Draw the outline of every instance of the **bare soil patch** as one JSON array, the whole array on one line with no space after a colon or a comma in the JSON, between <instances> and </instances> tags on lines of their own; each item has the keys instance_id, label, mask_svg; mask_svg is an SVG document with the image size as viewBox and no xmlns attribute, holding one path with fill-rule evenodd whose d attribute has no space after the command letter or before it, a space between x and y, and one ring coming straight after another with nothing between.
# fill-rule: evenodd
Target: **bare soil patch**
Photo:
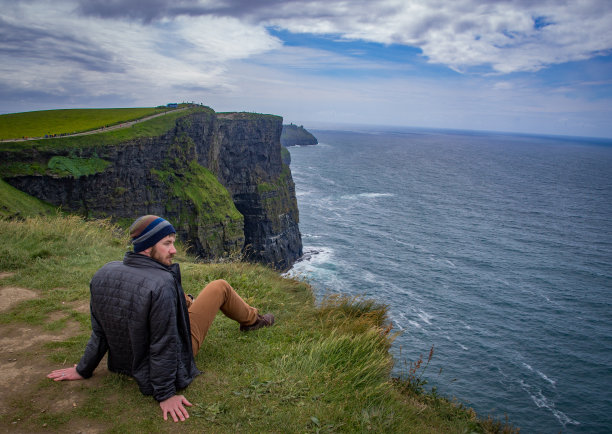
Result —
<instances>
[{"instance_id":1,"label":"bare soil patch","mask_svg":"<svg viewBox=\"0 0 612 434\"><path fill-rule=\"evenodd\" d=\"M52 363L47 357L48 351L43 349L44 343L65 340L81 332L77 323L70 320L62 330L51 332L37 326L11 325L3 326L0 330L0 413L4 419L0 427L0 432L63 432L97 433L106 431L109 426L102 426L99 422L73 417L67 425L58 430L47 427L42 423L40 417L68 414L82 405L86 401L87 391L82 387L86 384L81 381L70 381L54 382L45 376L54 369L71 366L74 361L66 361L64 365ZM94 376L86 382L88 388L97 388L108 373L105 358L97 369Z\"/></svg>"},{"instance_id":2,"label":"bare soil patch","mask_svg":"<svg viewBox=\"0 0 612 434\"><path fill-rule=\"evenodd\" d=\"M76 312L80 313L89 314L90 312L90 305L89 300L86 300L82 301L77 301L70 303L70 305Z\"/></svg>"},{"instance_id":3,"label":"bare soil patch","mask_svg":"<svg viewBox=\"0 0 612 434\"><path fill-rule=\"evenodd\" d=\"M8 404L7 399L16 394L21 394L39 382L50 370L50 365L45 356L41 357L40 347L47 342L62 341L79 333L79 324L70 321L63 330L51 332L42 329L42 327L9 325L3 326L0 330L0 373L0 411L5 414L8 410Z\"/></svg>"},{"instance_id":4,"label":"bare soil patch","mask_svg":"<svg viewBox=\"0 0 612 434\"><path fill-rule=\"evenodd\" d=\"M15 305L24 300L31 299L37 297L37 292L29 289L17 287L0 287L0 313L8 310Z\"/></svg>"},{"instance_id":5,"label":"bare soil patch","mask_svg":"<svg viewBox=\"0 0 612 434\"><path fill-rule=\"evenodd\" d=\"M22 432L27 433L57 431L39 421L42 415L56 415L71 412L85 401L85 393L82 388L83 382L77 381L52 383L46 376L52 370L62 368L62 365L53 364L47 357L48 351L43 349L44 344L50 342L59 342L82 333L80 326L76 321L68 320L61 330L48 331L42 326L26 324L5 324L0 327L0 401L0 414L2 421L0 432ZM39 297L39 292L26 288L6 286L0 288L0 312L5 312L15 307L22 301ZM98 423L77 418L72 420L60 432L98 433L106 431L109 427L103 427ZM95 388L108 372L104 360L98 368L93 378L88 381L88 386ZM69 304L76 312L89 313L89 301L77 301ZM49 313L48 324L68 317L67 313L62 311ZM1 272L0 279L9 277L15 273ZM68 361L64 366L70 366L75 361Z\"/></svg>"}]
</instances>

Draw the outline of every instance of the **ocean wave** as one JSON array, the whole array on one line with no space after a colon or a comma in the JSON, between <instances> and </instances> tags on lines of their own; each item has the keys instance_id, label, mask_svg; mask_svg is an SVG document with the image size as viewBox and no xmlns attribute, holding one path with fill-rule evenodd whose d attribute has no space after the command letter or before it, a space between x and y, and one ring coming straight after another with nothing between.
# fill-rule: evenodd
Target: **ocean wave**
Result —
<instances>
[{"instance_id":1,"label":"ocean wave","mask_svg":"<svg viewBox=\"0 0 612 434\"><path fill-rule=\"evenodd\" d=\"M556 386L556 381L550 378L545 374L539 370L535 369L530 365L522 361L522 365L528 369L529 371L533 372L553 386Z\"/></svg>"},{"instance_id":2,"label":"ocean wave","mask_svg":"<svg viewBox=\"0 0 612 434\"><path fill-rule=\"evenodd\" d=\"M433 318L433 316L422 310L419 310L419 313L417 313L417 316L424 322L429 325L433 324L431 322L431 321Z\"/></svg>"},{"instance_id":3,"label":"ocean wave","mask_svg":"<svg viewBox=\"0 0 612 434\"><path fill-rule=\"evenodd\" d=\"M392 197L396 195L392 193L358 193L360 194L355 194L345 195L341 196L341 199L348 200L355 200L364 198L368 199L372 198L387 197Z\"/></svg>"},{"instance_id":4,"label":"ocean wave","mask_svg":"<svg viewBox=\"0 0 612 434\"><path fill-rule=\"evenodd\" d=\"M317 235L308 233L302 233L302 238L305 238L318 239L323 237L321 235Z\"/></svg>"},{"instance_id":5,"label":"ocean wave","mask_svg":"<svg viewBox=\"0 0 612 434\"><path fill-rule=\"evenodd\" d=\"M399 330L400 331L404 331L405 329L399 321L393 320L392 321L393 327Z\"/></svg>"},{"instance_id":6,"label":"ocean wave","mask_svg":"<svg viewBox=\"0 0 612 434\"><path fill-rule=\"evenodd\" d=\"M305 246L303 250L303 256L286 272L281 275L284 277L298 277L321 271L321 265L326 264L331 262L331 259L334 255L334 250L329 247Z\"/></svg>"},{"instance_id":7,"label":"ocean wave","mask_svg":"<svg viewBox=\"0 0 612 434\"><path fill-rule=\"evenodd\" d=\"M301 198L299 197L304 197L309 196L314 194L314 191L308 190L302 190L296 189L296 197Z\"/></svg>"},{"instance_id":8,"label":"ocean wave","mask_svg":"<svg viewBox=\"0 0 612 434\"><path fill-rule=\"evenodd\" d=\"M411 320L409 320L408 323L414 327L417 328L421 329L423 327L420 324L415 321Z\"/></svg>"},{"instance_id":9,"label":"ocean wave","mask_svg":"<svg viewBox=\"0 0 612 434\"><path fill-rule=\"evenodd\" d=\"M568 425L580 425L580 422L575 420L571 418L561 411L555 408L555 403L544 396L541 390L536 390L535 393L532 393L531 388L528 384L521 380L521 386L529 395L532 400L538 408L543 408L551 412L560 424L564 427Z\"/></svg>"},{"instance_id":10,"label":"ocean wave","mask_svg":"<svg viewBox=\"0 0 612 434\"><path fill-rule=\"evenodd\" d=\"M334 253L334 249L330 247L320 247L308 246L303 249L303 256L297 263L309 262L313 264L319 264L328 262Z\"/></svg>"},{"instance_id":11,"label":"ocean wave","mask_svg":"<svg viewBox=\"0 0 612 434\"><path fill-rule=\"evenodd\" d=\"M463 326L464 328L468 330L472 330L472 326L468 324L464 321L460 321L460 322Z\"/></svg>"}]
</instances>

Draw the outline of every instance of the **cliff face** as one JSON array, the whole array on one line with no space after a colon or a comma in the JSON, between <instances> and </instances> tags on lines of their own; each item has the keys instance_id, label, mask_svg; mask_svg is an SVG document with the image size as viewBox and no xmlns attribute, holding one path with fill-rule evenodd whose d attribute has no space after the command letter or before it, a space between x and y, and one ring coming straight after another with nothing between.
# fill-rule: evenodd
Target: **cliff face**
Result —
<instances>
[{"instance_id":1,"label":"cliff face","mask_svg":"<svg viewBox=\"0 0 612 434\"><path fill-rule=\"evenodd\" d=\"M281 148L279 140L282 128L282 118L270 116L256 116L249 114L225 114L219 116L218 139L219 153L218 168L215 169L220 181L231 193L236 207L244 217L245 252L249 258L259 262L275 263L277 268L288 269L302 254L301 236L298 228L299 216L294 184L288 166L283 165L281 158Z\"/></svg>"},{"instance_id":2,"label":"cliff face","mask_svg":"<svg viewBox=\"0 0 612 434\"><path fill-rule=\"evenodd\" d=\"M96 137L92 135L88 146L63 146L61 141L54 146L33 146L16 151L0 151L3 178L15 187L49 203L92 217L111 217L128 221L142 214L158 214L173 222L179 236L199 256L208 259L243 253L251 260L271 265L280 270L288 269L302 254L302 244L298 226L299 218L294 185L289 168L281 162L280 137L283 119L276 116L248 114L220 114L203 109L177 119L173 128L159 136L137 138L113 144L96 145Z\"/></svg>"}]
</instances>

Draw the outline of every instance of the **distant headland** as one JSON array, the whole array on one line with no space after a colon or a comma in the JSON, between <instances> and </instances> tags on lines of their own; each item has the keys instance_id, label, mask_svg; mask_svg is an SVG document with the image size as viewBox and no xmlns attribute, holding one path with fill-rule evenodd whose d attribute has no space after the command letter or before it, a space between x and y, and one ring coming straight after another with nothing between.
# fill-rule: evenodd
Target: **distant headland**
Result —
<instances>
[{"instance_id":1,"label":"distant headland","mask_svg":"<svg viewBox=\"0 0 612 434\"><path fill-rule=\"evenodd\" d=\"M316 137L306 130L303 126L299 126L292 124L286 125L286 123L283 127L281 137L281 144L286 147L293 146L318 145L318 141Z\"/></svg>"}]
</instances>

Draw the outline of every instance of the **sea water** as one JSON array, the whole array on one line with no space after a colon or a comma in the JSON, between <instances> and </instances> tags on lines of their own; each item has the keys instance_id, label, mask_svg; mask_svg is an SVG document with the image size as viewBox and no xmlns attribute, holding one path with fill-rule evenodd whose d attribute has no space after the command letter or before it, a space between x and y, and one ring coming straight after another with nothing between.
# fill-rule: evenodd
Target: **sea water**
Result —
<instances>
[{"instance_id":1,"label":"sea water","mask_svg":"<svg viewBox=\"0 0 612 434\"><path fill-rule=\"evenodd\" d=\"M602 433L612 431L612 141L570 138L406 129L374 129L358 131L314 131L320 145L290 148L305 254L290 272L309 278L319 299L331 293L365 296L388 305L393 328L401 333L392 346L396 375L434 347L434 356L423 377L443 396L454 397L484 416L506 419L526 433Z\"/></svg>"}]
</instances>

